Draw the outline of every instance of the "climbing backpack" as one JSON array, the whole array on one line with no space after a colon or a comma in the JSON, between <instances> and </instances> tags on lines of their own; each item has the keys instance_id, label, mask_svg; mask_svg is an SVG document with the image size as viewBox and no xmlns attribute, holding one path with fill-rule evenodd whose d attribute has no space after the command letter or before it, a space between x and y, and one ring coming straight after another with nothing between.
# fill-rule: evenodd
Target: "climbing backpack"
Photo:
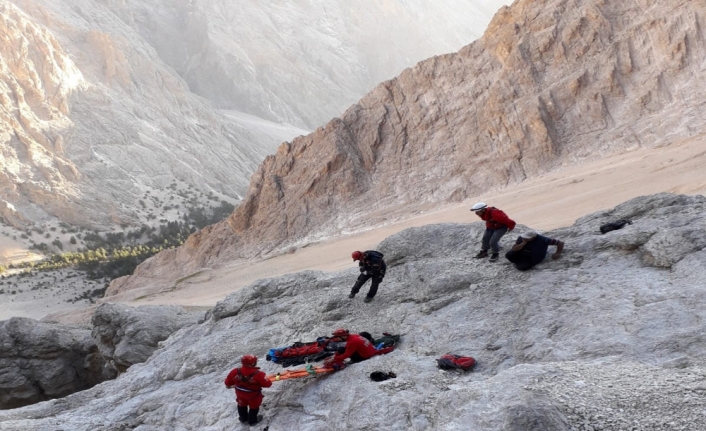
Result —
<instances>
[{"instance_id":1,"label":"climbing backpack","mask_svg":"<svg viewBox=\"0 0 706 431\"><path fill-rule=\"evenodd\" d=\"M602 234L604 234L611 231L621 229L627 224L632 224L632 220L622 219L614 222L611 222L601 225L599 229Z\"/></svg>"},{"instance_id":2,"label":"climbing backpack","mask_svg":"<svg viewBox=\"0 0 706 431\"><path fill-rule=\"evenodd\" d=\"M475 359L471 357L463 356L447 353L437 360L437 367L443 370L448 370L459 369L465 371L469 371L474 367L476 363Z\"/></svg>"},{"instance_id":3,"label":"climbing backpack","mask_svg":"<svg viewBox=\"0 0 706 431\"><path fill-rule=\"evenodd\" d=\"M384 255L377 251L373 250L369 250L365 252L366 263L369 268L373 271L380 271L383 266L383 259Z\"/></svg>"}]
</instances>

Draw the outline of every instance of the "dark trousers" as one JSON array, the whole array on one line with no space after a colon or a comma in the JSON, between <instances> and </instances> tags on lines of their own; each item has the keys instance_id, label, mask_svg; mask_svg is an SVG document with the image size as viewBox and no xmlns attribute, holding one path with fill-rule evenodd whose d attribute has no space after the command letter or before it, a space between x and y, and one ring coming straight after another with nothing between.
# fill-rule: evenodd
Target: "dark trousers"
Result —
<instances>
[{"instance_id":1,"label":"dark trousers","mask_svg":"<svg viewBox=\"0 0 706 431\"><path fill-rule=\"evenodd\" d=\"M245 393L236 389L236 399L239 421L243 423L247 422L250 425L255 425L258 421L259 408L263 400L263 396L261 392L257 392Z\"/></svg>"},{"instance_id":2,"label":"dark trousers","mask_svg":"<svg viewBox=\"0 0 706 431\"><path fill-rule=\"evenodd\" d=\"M365 359L356 352L350 356L351 363L356 363L364 361Z\"/></svg>"},{"instance_id":3,"label":"dark trousers","mask_svg":"<svg viewBox=\"0 0 706 431\"><path fill-rule=\"evenodd\" d=\"M482 250L487 251L492 248L492 253L498 253L500 248L499 246L499 242L503 235L507 232L508 228L506 227L502 227L495 229L490 229L486 228L484 235L482 239Z\"/></svg>"},{"instance_id":4,"label":"dark trousers","mask_svg":"<svg viewBox=\"0 0 706 431\"><path fill-rule=\"evenodd\" d=\"M509 261L513 263L518 270L523 271L527 270L531 268L535 265L530 255L521 251L511 251L506 252L505 256Z\"/></svg>"},{"instance_id":5,"label":"dark trousers","mask_svg":"<svg viewBox=\"0 0 706 431\"><path fill-rule=\"evenodd\" d=\"M358 293L363 285L372 277L372 282L369 290L367 294L367 297L371 298L375 297L380 283L383 279L383 275L378 273L376 274L371 274L361 273L358 278L351 291L352 294L354 295Z\"/></svg>"}]
</instances>

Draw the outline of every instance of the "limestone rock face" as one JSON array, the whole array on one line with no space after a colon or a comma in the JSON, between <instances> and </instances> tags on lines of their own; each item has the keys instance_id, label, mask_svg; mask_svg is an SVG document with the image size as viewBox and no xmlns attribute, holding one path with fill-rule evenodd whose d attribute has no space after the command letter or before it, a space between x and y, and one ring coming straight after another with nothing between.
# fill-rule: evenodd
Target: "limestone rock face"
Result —
<instances>
[{"instance_id":1,"label":"limestone rock face","mask_svg":"<svg viewBox=\"0 0 706 431\"><path fill-rule=\"evenodd\" d=\"M19 0L0 5L0 105L0 214L6 222L18 226L55 217L72 224L97 227L136 221L134 210L145 191L165 187L174 181L182 181L202 190L211 190L233 197L243 196L247 185L247 178L270 148L261 148L249 133L225 118L207 102L191 93L186 85L137 34L108 11L89 0L73 1L70 7L60 2Z\"/></svg>"},{"instance_id":2,"label":"limestone rock face","mask_svg":"<svg viewBox=\"0 0 706 431\"><path fill-rule=\"evenodd\" d=\"M491 22L483 38L455 53L425 60L390 81L383 82L342 115L311 134L281 145L276 154L266 158L252 177L247 196L227 221L192 236L183 247L157 256L139 267L131 279L114 281L113 291L142 286L164 276L158 283L167 283L207 265L270 253L286 247L355 230L408 214L412 209L437 203L460 201L489 189L510 185L561 166L636 148L667 145L701 133L706 121L701 112L706 95L706 42L703 31L706 6L702 1L685 1L676 9L664 2L605 0L520 0L501 10ZM670 257L652 255L660 265L671 265Z\"/></svg>"},{"instance_id":3,"label":"limestone rock face","mask_svg":"<svg viewBox=\"0 0 706 431\"><path fill-rule=\"evenodd\" d=\"M657 240L662 229L678 233L695 244L706 227L706 197L665 194L636 198L613 209L585 216L572 226L543 234L567 242L561 259L547 259L529 271L519 272L504 258L494 263L473 258L484 230L483 223L432 225L405 230L384 240L375 248L384 252L389 269L373 302L346 298L359 270L355 267L336 273L308 271L259 281L219 302L200 324L185 327L166 339L145 363L134 365L117 379L76 394L16 410L0 412L0 430L48 431L57 429L94 430L147 429L230 430L238 426L233 393L223 387L223 379L243 354L256 354L265 373L281 372L282 368L263 359L268 349L331 334L338 327L380 335L384 331L403 335L395 352L375 357L325 377L278 382L265 392L263 428L314 430L559 430L642 429L706 429L703 377L706 372L705 311L706 248L700 245L685 253L674 242ZM448 352L474 356L479 364L469 374L438 371L435 359ZM620 218L632 218L633 224L602 236L599 225ZM379 383L369 380L372 371L394 371L398 377ZM526 227L521 225L502 239L501 245L506 251ZM647 258L657 254L674 256L670 268Z\"/></svg>"},{"instance_id":4,"label":"limestone rock face","mask_svg":"<svg viewBox=\"0 0 706 431\"><path fill-rule=\"evenodd\" d=\"M0 217L17 228L56 217L65 222L96 228L136 221L139 198L149 189L164 188L176 180L204 192L212 191L240 199L257 164L281 142L320 125L339 114L383 79L388 79L419 60L441 52L452 52L480 36L496 9L510 0L456 0L438 4L394 0L364 4L343 1L270 3L199 0L120 2L101 0L77 0L68 5L50 0L13 0L0 5L0 151ZM225 115L215 108L230 109ZM269 125L262 118L278 122Z\"/></svg>"},{"instance_id":5,"label":"limestone rock face","mask_svg":"<svg viewBox=\"0 0 706 431\"><path fill-rule=\"evenodd\" d=\"M135 308L119 304L103 304L95 310L92 319L93 328L91 333L102 356L106 363L106 367L111 371L121 373L134 364L145 362L158 347L158 343L168 338L171 334L185 326L197 323L204 313L188 312L182 307L176 306L144 306Z\"/></svg>"},{"instance_id":6,"label":"limestone rock face","mask_svg":"<svg viewBox=\"0 0 706 431\"><path fill-rule=\"evenodd\" d=\"M312 130L337 116L381 81L392 78L416 62L440 53L454 52L481 36L495 11L510 0L452 0L441 2L387 0L376 2L353 2L341 0L270 2L214 0L150 0L138 2L121 2L98 0L131 28L135 29L187 83L192 91L214 102L217 106L246 112L274 121L282 121Z\"/></svg>"},{"instance_id":7,"label":"limestone rock face","mask_svg":"<svg viewBox=\"0 0 706 431\"><path fill-rule=\"evenodd\" d=\"M14 408L67 395L93 386L107 379L111 375L102 373L104 362L91 336L91 331L87 329L37 321L25 318L14 318L0 322L0 409Z\"/></svg>"}]
</instances>

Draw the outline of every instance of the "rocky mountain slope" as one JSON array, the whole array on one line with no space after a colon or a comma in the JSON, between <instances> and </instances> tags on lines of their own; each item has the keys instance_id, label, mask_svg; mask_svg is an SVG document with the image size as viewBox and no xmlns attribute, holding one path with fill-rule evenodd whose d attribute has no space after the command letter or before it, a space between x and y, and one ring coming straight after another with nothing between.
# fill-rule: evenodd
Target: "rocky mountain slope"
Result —
<instances>
[{"instance_id":1,"label":"rocky mountain slope","mask_svg":"<svg viewBox=\"0 0 706 431\"><path fill-rule=\"evenodd\" d=\"M199 324L184 327L162 343L145 363L134 365L118 378L64 398L0 413L0 429L36 431L63 429L88 430L238 430L233 394L222 386L224 377L244 353L257 354L266 373L282 369L261 359L269 348L330 334L337 326L377 334L387 331L404 334L398 349L325 377L280 382L265 390L264 429L347 430L467 430L543 431L552 430L703 430L706 426L703 378L706 374L704 327L706 260L706 197L663 194L636 198L613 209L584 216L572 226L545 233L567 243L562 259L545 261L528 272L518 272L504 259L495 263L473 259L483 228L482 223L432 225L409 229L388 238L379 245L388 262L388 273L373 303L346 297L358 271L354 268L333 274L309 271L257 282L218 303ZM438 371L434 360L447 351L473 356L479 361L474 371L466 374ZM602 223L621 218L631 218L634 224L602 236L597 229ZM378 384L367 376L375 370L395 372L398 377ZM507 249L516 237L510 234L500 243Z\"/></svg>"},{"instance_id":2,"label":"rocky mountain slope","mask_svg":"<svg viewBox=\"0 0 706 431\"><path fill-rule=\"evenodd\" d=\"M504 187L562 166L634 148L664 146L704 133L706 42L703 33L706 5L698 1L684 1L679 8L647 1L626 2L615 0L520 0L497 14L483 37L457 53L426 59L394 79L381 84L343 114L311 134L280 146L276 154L265 159L253 176L246 198L228 220L194 234L181 249L166 251L142 264L131 278L113 281L111 293L151 283L171 285L174 280L202 268L241 258L266 255L315 240L377 224L441 202L461 201L488 189Z\"/></svg>"},{"instance_id":3,"label":"rocky mountain slope","mask_svg":"<svg viewBox=\"0 0 706 431\"><path fill-rule=\"evenodd\" d=\"M161 189L175 182L236 200L245 194L249 178L260 162L282 142L318 126L345 109L378 82L433 54L452 51L481 35L493 12L506 0L456 0L441 7L424 2L386 1L367 5L334 0L313 6L303 1L284 5L254 2L173 1L123 2L84 0L68 2L49 0L14 0L0 5L0 95L0 185L0 216L5 223L20 228L56 218L73 225L102 229L116 225L141 221L135 212L145 192ZM263 117L255 122L245 114ZM224 115L216 107L230 109Z\"/></svg>"},{"instance_id":4,"label":"rocky mountain slope","mask_svg":"<svg viewBox=\"0 0 706 431\"><path fill-rule=\"evenodd\" d=\"M75 225L100 227L136 221L135 210L145 191L166 186L176 181L190 184L201 190L237 197L244 193L248 177L266 152L248 132L228 121L207 102L191 93L185 84L138 35L104 8L95 8L89 0L67 3L26 0L0 3L0 34L4 40L0 47L0 167L0 214L5 222L19 227L53 217Z\"/></svg>"},{"instance_id":5,"label":"rocky mountain slope","mask_svg":"<svg viewBox=\"0 0 706 431\"><path fill-rule=\"evenodd\" d=\"M342 112L381 81L389 79L419 61L437 54L453 52L481 36L495 12L511 0L457 0L435 3L417 0L392 0L353 2L341 0L271 2L212 0L152 0L137 2L98 1L128 25L136 30L187 83L192 91L210 100L219 107L246 112L269 120L289 123L311 130L325 123Z\"/></svg>"}]
</instances>

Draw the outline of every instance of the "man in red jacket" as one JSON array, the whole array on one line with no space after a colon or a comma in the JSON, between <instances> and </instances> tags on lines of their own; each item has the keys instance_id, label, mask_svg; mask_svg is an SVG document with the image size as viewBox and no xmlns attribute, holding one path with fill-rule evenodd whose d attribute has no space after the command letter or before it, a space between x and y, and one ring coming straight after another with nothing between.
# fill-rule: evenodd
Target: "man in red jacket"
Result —
<instances>
[{"instance_id":1,"label":"man in red jacket","mask_svg":"<svg viewBox=\"0 0 706 431\"><path fill-rule=\"evenodd\" d=\"M237 408L240 422L243 423L247 422L251 425L256 425L259 419L258 417L259 409L263 399L262 388L271 386L272 382L267 379L265 373L259 370L257 366L257 358L252 355L244 355L241 359L242 367L234 368L228 375L225 380L226 387L235 389Z\"/></svg>"},{"instance_id":2,"label":"man in red jacket","mask_svg":"<svg viewBox=\"0 0 706 431\"><path fill-rule=\"evenodd\" d=\"M346 343L345 351L342 353L337 353L332 357L328 358L324 363L325 366L339 370L345 367L344 360L350 358L351 363L357 363L371 358L376 355L389 353L394 350L394 346L378 349L367 339L358 334L350 334L348 330L344 329L338 329L333 332L333 337L337 337Z\"/></svg>"},{"instance_id":3,"label":"man in red jacket","mask_svg":"<svg viewBox=\"0 0 706 431\"><path fill-rule=\"evenodd\" d=\"M484 202L478 202L471 208L480 218L486 222L486 229L482 241L482 249L474 258L483 258L488 257L488 250L492 248L492 252L489 261L494 262L499 258L499 241L505 233L514 229L516 223L512 220L502 211L493 207L488 207Z\"/></svg>"}]
</instances>

